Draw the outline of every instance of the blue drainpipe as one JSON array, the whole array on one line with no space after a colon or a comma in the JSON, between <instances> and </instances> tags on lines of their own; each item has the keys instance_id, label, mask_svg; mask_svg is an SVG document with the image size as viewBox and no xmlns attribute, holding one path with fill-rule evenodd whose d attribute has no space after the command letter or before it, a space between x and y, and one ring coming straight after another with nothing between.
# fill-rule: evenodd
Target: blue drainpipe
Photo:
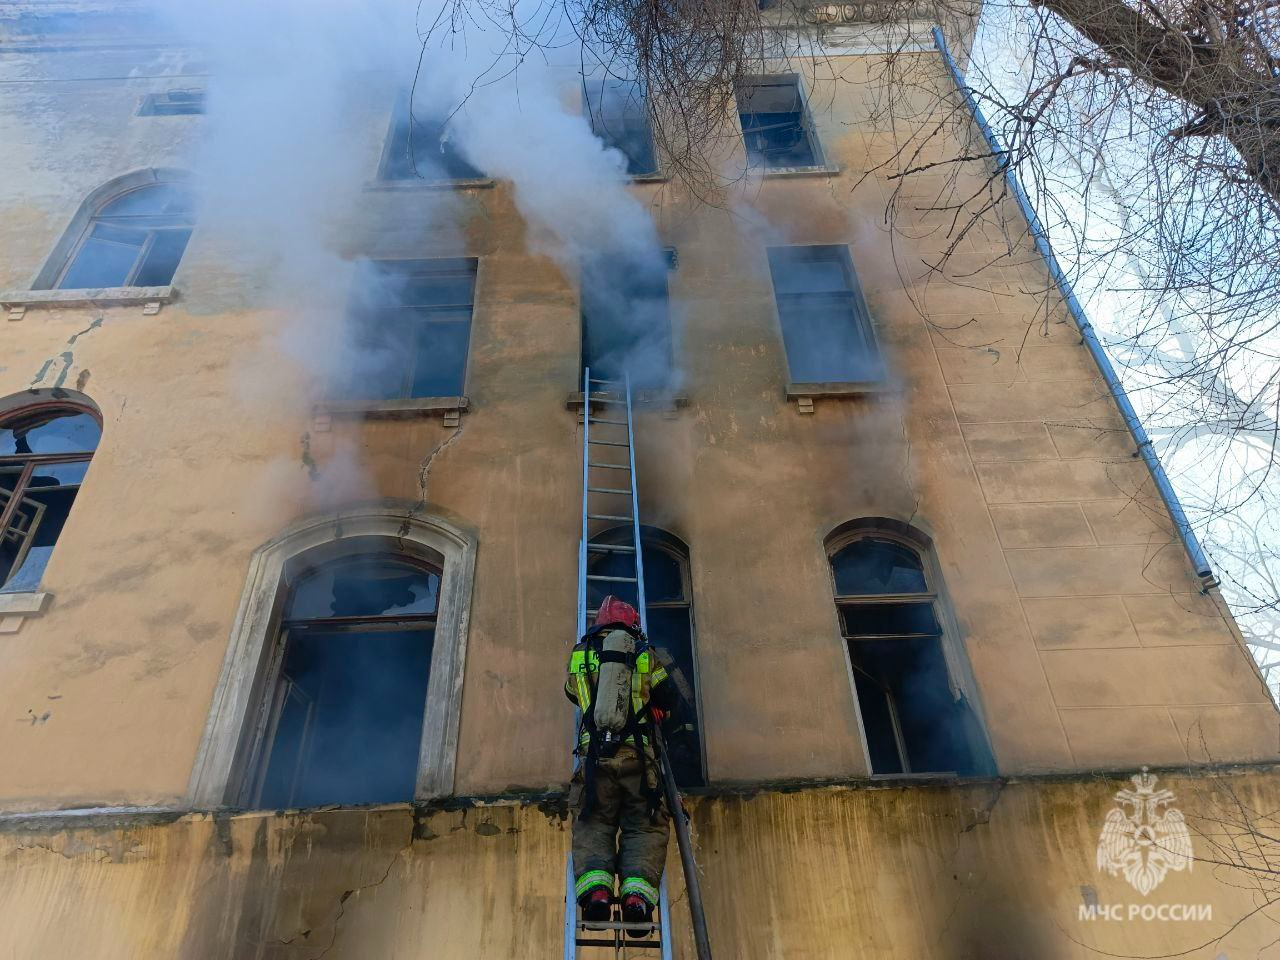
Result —
<instances>
[{"instance_id":1,"label":"blue drainpipe","mask_svg":"<svg viewBox=\"0 0 1280 960\"><path fill-rule=\"evenodd\" d=\"M1051 249L1047 236L1021 185L1015 169L1002 161L1005 180L1028 224L1035 243L1064 299L1086 345L1103 377L1152 476L1161 497L1174 523L1183 546L1195 572L1205 591L1217 585L1211 566L1159 459L1100 341ZM935 44L992 152L998 156L1003 155L1003 150L957 67L940 28L935 26L932 31Z\"/></svg>"}]
</instances>

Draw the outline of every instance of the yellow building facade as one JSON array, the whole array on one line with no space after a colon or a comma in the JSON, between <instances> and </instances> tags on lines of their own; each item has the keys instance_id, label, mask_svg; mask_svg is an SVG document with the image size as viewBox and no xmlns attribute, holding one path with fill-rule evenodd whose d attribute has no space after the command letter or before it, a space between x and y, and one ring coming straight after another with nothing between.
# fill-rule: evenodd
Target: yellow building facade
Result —
<instances>
[{"instance_id":1,"label":"yellow building facade","mask_svg":"<svg viewBox=\"0 0 1280 960\"><path fill-rule=\"evenodd\" d=\"M108 5L17 3L3 14L0 212L0 471L7 572L0 603L0 696L12 722L0 745L0 948L17 958L512 958L562 956L572 710L560 691L575 625L582 472L582 363L609 335L584 333L584 275L537 243L516 185L501 176L394 177L395 85L356 90L358 169L325 295L335 317L409 309L439 338L467 333L378 395L317 384L311 352L340 370L348 344L324 327L299 347L262 264L249 263L206 207L194 158L218 107L199 56L130 33L130 15ZM685 741L689 802L715 956L738 958L1082 958L1096 955L1262 957L1278 930L1260 903L1270 889L1232 839L1276 805L1277 711L1215 587L1196 575L1114 401L1029 241L992 219L956 241L929 176L908 181L889 229L895 135L874 111L889 42L848 13L821 10L822 70L795 66L763 80L795 91L803 143L762 140L744 104L777 91L738 92L747 135L731 151L746 174L719 205L659 167L624 186L652 219L663 255L668 370L636 396L636 469L646 548L672 577L651 603L682 647L697 723ZM358 628L430 643L412 671L419 719L404 731L360 705L329 755L368 761L368 796L307 760L280 775L293 699L320 696L294 680L308 637ZM1119 791L1148 766L1187 821L1196 861L1166 869L1152 890L1098 864L1101 833ZM351 578L409 592L371 620L306 606L314 583L337 599ZM804 341L815 301L857 325L870 366L840 366L846 341ZM922 42L895 58L939 87L953 83L921 20ZM676 957L694 956L673 845L670 874ZM416 264L408 280L361 300L369 264ZM413 753L382 797L380 752L394 739ZM399 702L400 687L362 688L348 663L346 697ZM958 153L974 130L959 127L931 147ZM434 292L420 303L400 296L417 282ZM954 247L945 276L926 268Z\"/></svg>"}]
</instances>

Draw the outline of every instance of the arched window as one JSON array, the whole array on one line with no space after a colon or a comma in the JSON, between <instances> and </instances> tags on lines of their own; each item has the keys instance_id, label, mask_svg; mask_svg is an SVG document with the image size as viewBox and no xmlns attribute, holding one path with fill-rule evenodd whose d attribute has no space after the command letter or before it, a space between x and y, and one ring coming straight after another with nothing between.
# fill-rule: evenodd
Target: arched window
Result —
<instances>
[{"instance_id":1,"label":"arched window","mask_svg":"<svg viewBox=\"0 0 1280 960\"><path fill-rule=\"evenodd\" d=\"M451 795L454 785L469 607L475 568L476 541L467 532L439 518L417 514L408 506L358 506L340 513L306 518L255 551L189 787L190 802L202 810L224 806L273 808L420 800Z\"/></svg>"},{"instance_id":2,"label":"arched window","mask_svg":"<svg viewBox=\"0 0 1280 960\"><path fill-rule=\"evenodd\" d=\"M667 738L675 777L681 786L698 786L706 783L698 705L694 618L687 546L676 537L655 528L643 527L641 531L648 631L651 642L663 654L668 669L680 688L686 711L686 723ZM591 552L588 562L590 573L632 578L634 570L630 557L624 554ZM588 581L588 609L596 609L607 592L634 604L636 600L635 584L611 583L606 590L599 581ZM594 544L631 544L630 528L615 528L591 538Z\"/></svg>"},{"instance_id":3,"label":"arched window","mask_svg":"<svg viewBox=\"0 0 1280 960\"><path fill-rule=\"evenodd\" d=\"M183 182L151 180L140 185L110 193L106 199L96 202L90 200L87 219L81 214L69 232L78 231L51 286L60 289L82 289L165 286L170 284L188 242L194 222L194 201L192 191Z\"/></svg>"},{"instance_id":4,"label":"arched window","mask_svg":"<svg viewBox=\"0 0 1280 960\"><path fill-rule=\"evenodd\" d=\"M828 551L841 630L847 646L872 774L949 773L974 776L993 772L993 765L982 727L957 674L964 655L944 628L944 618L927 555L927 540L911 528L886 522L876 525L858 525L828 539Z\"/></svg>"},{"instance_id":5,"label":"arched window","mask_svg":"<svg viewBox=\"0 0 1280 960\"><path fill-rule=\"evenodd\" d=\"M0 593L35 592L75 499L102 432L96 414L81 406L62 403L41 403L0 415Z\"/></svg>"},{"instance_id":6,"label":"arched window","mask_svg":"<svg viewBox=\"0 0 1280 960\"><path fill-rule=\"evenodd\" d=\"M290 584L278 640L281 651L271 690L262 706L262 729L248 800L250 806L271 808L406 801L413 799L435 627L439 605L440 571L422 562L382 552L355 554L299 571Z\"/></svg>"}]
</instances>

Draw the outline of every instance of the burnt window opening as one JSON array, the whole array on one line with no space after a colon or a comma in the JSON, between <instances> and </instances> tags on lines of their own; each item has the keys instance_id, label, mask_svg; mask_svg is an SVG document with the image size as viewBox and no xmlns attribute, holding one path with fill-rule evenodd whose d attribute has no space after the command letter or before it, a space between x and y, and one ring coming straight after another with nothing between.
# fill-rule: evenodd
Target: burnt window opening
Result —
<instances>
[{"instance_id":1,"label":"burnt window opening","mask_svg":"<svg viewBox=\"0 0 1280 960\"><path fill-rule=\"evenodd\" d=\"M951 773L965 776L993 774L994 766L979 719L948 665L936 591L931 588L921 554L915 547L887 535L868 533L845 542L830 555L836 605L854 679L872 775Z\"/></svg>"},{"instance_id":2,"label":"burnt window opening","mask_svg":"<svg viewBox=\"0 0 1280 960\"><path fill-rule=\"evenodd\" d=\"M200 115L206 113L206 98L205 91L201 89L176 89L157 93L148 94L143 100L137 112L137 116L167 116Z\"/></svg>"},{"instance_id":3,"label":"burnt window opening","mask_svg":"<svg viewBox=\"0 0 1280 960\"><path fill-rule=\"evenodd\" d=\"M761 77L739 83L735 92L745 144L748 166L768 169L816 166L821 160L797 76Z\"/></svg>"},{"instance_id":4,"label":"burnt window opening","mask_svg":"<svg viewBox=\"0 0 1280 960\"><path fill-rule=\"evenodd\" d=\"M460 151L448 121L450 111L435 112L420 105L411 106L409 95L403 95L397 99L390 126L379 172L379 179L384 181L429 180L461 180L484 179L486 175L466 160Z\"/></svg>"},{"instance_id":5,"label":"burnt window opening","mask_svg":"<svg viewBox=\"0 0 1280 960\"><path fill-rule=\"evenodd\" d=\"M194 198L191 190L180 183L150 183L114 197L94 212L55 285L58 289L80 289L165 286L170 284L189 240L194 222Z\"/></svg>"},{"instance_id":6,"label":"burnt window opening","mask_svg":"<svg viewBox=\"0 0 1280 960\"><path fill-rule=\"evenodd\" d=\"M434 397L456 397L464 395L477 263L473 258L405 261L363 261L358 269L351 316L356 338L356 356L348 366L343 394L354 399L383 400Z\"/></svg>"},{"instance_id":7,"label":"burnt window opening","mask_svg":"<svg viewBox=\"0 0 1280 960\"><path fill-rule=\"evenodd\" d=\"M259 723L262 731L245 800L253 808L284 808L410 801L414 797L440 592L441 570L420 561L384 551L348 556L303 570L289 584L267 693Z\"/></svg>"},{"instance_id":8,"label":"burnt window opening","mask_svg":"<svg viewBox=\"0 0 1280 960\"><path fill-rule=\"evenodd\" d=\"M847 250L845 246L793 246L768 248L768 256L777 309L792 383L843 383L881 380L883 369L870 315Z\"/></svg>"},{"instance_id":9,"label":"burnt window opening","mask_svg":"<svg viewBox=\"0 0 1280 960\"><path fill-rule=\"evenodd\" d=\"M620 380L629 375L633 389L663 390L670 384L672 363L672 338L667 277L675 262L674 250L665 250L630 256L598 257L583 264L581 296L582 339L582 363L596 379Z\"/></svg>"},{"instance_id":10,"label":"burnt window opening","mask_svg":"<svg viewBox=\"0 0 1280 960\"><path fill-rule=\"evenodd\" d=\"M81 486L102 431L95 415L79 407L58 405L38 407L19 412L0 421L0 594L36 591Z\"/></svg>"},{"instance_id":11,"label":"burnt window opening","mask_svg":"<svg viewBox=\"0 0 1280 960\"><path fill-rule=\"evenodd\" d=\"M585 80L586 102L593 133L608 146L621 152L627 160L626 173L631 176L643 176L657 174L658 167L647 102L643 92L636 84L605 77Z\"/></svg>"},{"instance_id":12,"label":"burnt window opening","mask_svg":"<svg viewBox=\"0 0 1280 960\"><path fill-rule=\"evenodd\" d=\"M696 639L688 550L680 540L660 529L643 527L640 534L646 601L645 608L649 638L681 693L682 712L680 728L669 732L667 743L676 780L683 787L706 785L706 778L697 690ZM630 554L588 552L588 570L594 575L634 577L634 568ZM611 594L637 606L636 585L588 581L588 610L596 610L606 594ZM628 528L614 528L591 538L593 543L631 545L632 535Z\"/></svg>"}]
</instances>

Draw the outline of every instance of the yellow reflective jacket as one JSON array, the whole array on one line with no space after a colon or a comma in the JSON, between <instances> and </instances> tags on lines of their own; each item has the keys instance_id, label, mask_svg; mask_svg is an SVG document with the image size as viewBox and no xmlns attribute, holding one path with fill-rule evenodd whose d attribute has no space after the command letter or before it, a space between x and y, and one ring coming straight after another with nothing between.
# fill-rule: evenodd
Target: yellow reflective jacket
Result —
<instances>
[{"instance_id":1,"label":"yellow reflective jacket","mask_svg":"<svg viewBox=\"0 0 1280 960\"><path fill-rule=\"evenodd\" d=\"M679 703L679 693L654 648L642 640L636 655L636 662L632 671L631 706L633 713L645 724L647 705L672 713ZM565 686L565 695L581 709L584 719L579 734L579 747L585 751L589 738L585 718L590 715L600 667L599 654L599 642L588 643L602 634L590 633L574 646L568 665L568 675Z\"/></svg>"}]
</instances>

